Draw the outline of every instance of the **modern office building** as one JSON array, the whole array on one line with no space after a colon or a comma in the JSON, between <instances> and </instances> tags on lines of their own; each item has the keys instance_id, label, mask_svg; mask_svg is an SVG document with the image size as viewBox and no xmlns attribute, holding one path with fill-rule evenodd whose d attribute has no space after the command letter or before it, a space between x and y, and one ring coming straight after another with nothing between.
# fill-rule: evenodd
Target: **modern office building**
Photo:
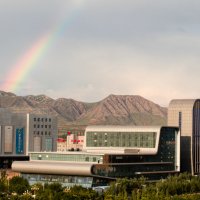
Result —
<instances>
[{"instance_id":1,"label":"modern office building","mask_svg":"<svg viewBox=\"0 0 200 200\"><path fill-rule=\"evenodd\" d=\"M57 126L57 120L55 117L43 115L27 114L12 113L5 109L0 109L0 168L10 168L12 161L17 160L28 160L29 158L28 151L56 151L57 147L56 148Z\"/></svg>"},{"instance_id":2,"label":"modern office building","mask_svg":"<svg viewBox=\"0 0 200 200\"><path fill-rule=\"evenodd\" d=\"M50 151L57 151L57 142L56 144L57 136L57 119L55 116L45 115L31 114L27 114L27 134L29 138L28 139L29 143L27 147L27 152L31 152Z\"/></svg>"},{"instance_id":3,"label":"modern office building","mask_svg":"<svg viewBox=\"0 0 200 200\"><path fill-rule=\"evenodd\" d=\"M28 154L26 151L26 133L25 135L26 128L25 130L26 124L26 116L24 115L9 112L8 110L0 108L0 113L0 168L10 168L11 164L13 160L28 160Z\"/></svg>"},{"instance_id":4,"label":"modern office building","mask_svg":"<svg viewBox=\"0 0 200 200\"><path fill-rule=\"evenodd\" d=\"M127 177L131 178L144 176L151 180L163 178L171 174L178 173L180 170L180 135L178 127L148 127L126 126L90 126L86 128L83 149L83 151L70 151L61 153L55 152L30 152L30 161L15 161L12 165L12 170L18 172L29 181L30 185L37 182L46 183L59 182L66 186L81 185L84 187L89 187L108 184L113 179Z\"/></svg>"},{"instance_id":5,"label":"modern office building","mask_svg":"<svg viewBox=\"0 0 200 200\"><path fill-rule=\"evenodd\" d=\"M193 175L198 174L200 173L200 99L179 99L175 100L172 100L169 105L168 110L168 125L171 126L178 126L180 130L181 136L181 171L187 171L193 174Z\"/></svg>"}]
</instances>

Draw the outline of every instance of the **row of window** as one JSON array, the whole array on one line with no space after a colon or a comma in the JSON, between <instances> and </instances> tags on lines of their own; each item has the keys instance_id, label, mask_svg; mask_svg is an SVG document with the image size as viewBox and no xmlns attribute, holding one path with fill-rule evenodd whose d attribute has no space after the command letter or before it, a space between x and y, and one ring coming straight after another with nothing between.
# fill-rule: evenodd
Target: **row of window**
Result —
<instances>
[{"instance_id":1,"label":"row of window","mask_svg":"<svg viewBox=\"0 0 200 200\"><path fill-rule=\"evenodd\" d=\"M51 131L47 132L48 131L42 132L44 131L34 131L34 135L49 135L50 136L51 135Z\"/></svg>"},{"instance_id":2,"label":"row of window","mask_svg":"<svg viewBox=\"0 0 200 200\"><path fill-rule=\"evenodd\" d=\"M43 122L47 122L47 121L51 122L51 118L34 118L34 122L35 121L41 122L39 121Z\"/></svg>"},{"instance_id":3,"label":"row of window","mask_svg":"<svg viewBox=\"0 0 200 200\"><path fill-rule=\"evenodd\" d=\"M42 154L32 153L31 155L30 153L31 159L32 160L38 160L38 158L41 158L43 160L50 160L63 161L67 161L82 162L86 162L84 161L91 162L95 162L99 160L102 160L103 159L102 156L96 155L91 155L79 154L73 155L75 154L66 154L62 155L58 154Z\"/></svg>"},{"instance_id":4,"label":"row of window","mask_svg":"<svg viewBox=\"0 0 200 200\"><path fill-rule=\"evenodd\" d=\"M119 142L110 142L104 141L106 142L98 141L94 141L93 143L87 144L87 147L130 147L147 148L153 148L155 147L155 143L152 141L134 141L134 143L129 141L125 142L127 141L122 141L121 143Z\"/></svg>"},{"instance_id":5,"label":"row of window","mask_svg":"<svg viewBox=\"0 0 200 200\"><path fill-rule=\"evenodd\" d=\"M39 125L34 124L34 128L51 128L51 125L41 125L37 124Z\"/></svg>"},{"instance_id":6,"label":"row of window","mask_svg":"<svg viewBox=\"0 0 200 200\"><path fill-rule=\"evenodd\" d=\"M38 182L43 181L53 182L66 183L77 183L92 184L92 179L94 178L90 177L84 177L70 176L66 176L50 175L44 175L28 174L22 174L22 176L30 181L34 181Z\"/></svg>"},{"instance_id":7,"label":"row of window","mask_svg":"<svg viewBox=\"0 0 200 200\"><path fill-rule=\"evenodd\" d=\"M109 132L108 134L103 132L87 132L86 139L86 146L89 147L102 147L100 146L109 147L136 147L153 148L155 147L156 139L156 133L154 132Z\"/></svg>"}]
</instances>

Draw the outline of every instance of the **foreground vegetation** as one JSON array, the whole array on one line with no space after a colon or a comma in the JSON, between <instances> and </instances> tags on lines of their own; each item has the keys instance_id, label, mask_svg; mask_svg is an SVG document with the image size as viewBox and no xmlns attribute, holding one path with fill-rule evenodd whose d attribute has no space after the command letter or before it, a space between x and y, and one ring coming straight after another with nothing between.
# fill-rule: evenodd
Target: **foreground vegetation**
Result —
<instances>
[{"instance_id":1,"label":"foreground vegetation","mask_svg":"<svg viewBox=\"0 0 200 200\"><path fill-rule=\"evenodd\" d=\"M130 179L132 180L124 179L118 180L114 183L111 184L110 188L106 191L104 199L109 200L115 199L116 200L124 200L128 199L135 200L184 200L195 200L200 199L200 177L192 176L188 174L184 173L185 174L181 174L178 176L171 176L169 177L165 180L160 180L159 182L153 183L148 182L144 179L143 178L136 180L138 179Z\"/></svg>"},{"instance_id":2,"label":"foreground vegetation","mask_svg":"<svg viewBox=\"0 0 200 200\"><path fill-rule=\"evenodd\" d=\"M0 199L23 200L29 200L33 199L44 200L83 200L87 199L92 200L196 200L200 199L200 176L192 176L189 174L184 173L177 176L171 176L164 180L154 183L149 182L143 178L137 179L120 179L115 182L111 183L110 187L103 193L99 194L99 193L91 189L86 189L79 186L74 186L69 190L63 187L58 183L41 185L40 183L30 186L26 180L20 177L13 177L12 179L8 180L4 171L2 171L0 181Z\"/></svg>"}]
</instances>

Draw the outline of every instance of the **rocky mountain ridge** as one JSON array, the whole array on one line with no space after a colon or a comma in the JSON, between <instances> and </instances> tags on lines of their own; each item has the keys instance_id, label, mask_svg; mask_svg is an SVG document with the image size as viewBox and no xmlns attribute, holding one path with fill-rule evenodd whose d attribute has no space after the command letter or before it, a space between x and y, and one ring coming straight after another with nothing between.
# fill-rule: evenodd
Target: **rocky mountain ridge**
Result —
<instances>
[{"instance_id":1,"label":"rocky mountain ridge","mask_svg":"<svg viewBox=\"0 0 200 200\"><path fill-rule=\"evenodd\" d=\"M59 124L89 125L96 124L103 124L136 125L161 125L166 124L167 109L156 104L140 96L136 95L110 95L104 99L98 102L94 103L88 103L77 101L72 99L60 98L55 100L45 95L38 95L18 96L12 93L7 93L0 90L0 108L5 108L12 112L23 113L28 113L47 114L54 115L58 117Z\"/></svg>"}]
</instances>

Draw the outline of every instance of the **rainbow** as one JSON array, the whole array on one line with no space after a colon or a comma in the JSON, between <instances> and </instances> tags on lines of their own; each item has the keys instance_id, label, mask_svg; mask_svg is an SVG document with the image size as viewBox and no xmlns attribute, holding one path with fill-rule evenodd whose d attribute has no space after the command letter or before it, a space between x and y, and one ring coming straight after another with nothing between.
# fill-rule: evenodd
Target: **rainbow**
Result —
<instances>
[{"instance_id":1,"label":"rainbow","mask_svg":"<svg viewBox=\"0 0 200 200\"><path fill-rule=\"evenodd\" d=\"M4 83L1 87L2 90L5 91L12 91L12 92L16 91L21 81L23 81L27 76L31 70L39 61L45 51L48 47L47 45L49 40L50 40L50 36L48 35L44 35L46 36L41 37L23 56L12 68L9 72Z\"/></svg>"},{"instance_id":2,"label":"rainbow","mask_svg":"<svg viewBox=\"0 0 200 200\"><path fill-rule=\"evenodd\" d=\"M66 20L59 25L55 27L52 31L46 34L39 38L25 54L19 59L17 63L12 66L5 79L5 80L1 86L1 90L9 92L15 92L19 89L21 85L26 79L33 68L37 66L37 65L41 59L52 45L64 32L68 25L72 24L72 22L78 15L80 13L78 8L81 8L84 2L79 0L79 4L78 1L75 4L76 8L77 9L72 12L72 14L67 17Z\"/></svg>"}]
</instances>

